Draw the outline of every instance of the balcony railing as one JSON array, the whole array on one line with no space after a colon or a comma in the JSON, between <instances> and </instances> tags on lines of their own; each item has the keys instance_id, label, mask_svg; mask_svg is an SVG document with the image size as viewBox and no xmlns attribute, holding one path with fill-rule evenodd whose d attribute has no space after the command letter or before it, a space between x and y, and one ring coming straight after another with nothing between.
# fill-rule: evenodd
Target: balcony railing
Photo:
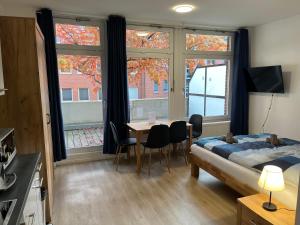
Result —
<instances>
[{"instance_id":1,"label":"balcony railing","mask_svg":"<svg viewBox=\"0 0 300 225\"><path fill-rule=\"evenodd\" d=\"M68 150L68 154L79 153L94 151L98 151L102 148L98 147L103 145L103 112L102 101L75 101L73 102L62 102L62 110L64 125L66 146ZM148 112L155 111L158 119L168 118L168 98L157 98L155 99L139 99L130 101L130 116L131 120L148 120Z\"/></svg>"}]
</instances>

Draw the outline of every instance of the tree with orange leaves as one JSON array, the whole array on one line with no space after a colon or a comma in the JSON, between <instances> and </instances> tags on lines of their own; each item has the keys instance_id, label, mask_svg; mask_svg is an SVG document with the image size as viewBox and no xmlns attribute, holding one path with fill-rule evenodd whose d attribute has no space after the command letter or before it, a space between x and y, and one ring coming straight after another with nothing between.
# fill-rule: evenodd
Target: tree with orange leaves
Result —
<instances>
[{"instance_id":1,"label":"tree with orange leaves","mask_svg":"<svg viewBox=\"0 0 300 225\"><path fill-rule=\"evenodd\" d=\"M128 58L127 60L129 85L137 85L142 78L142 74L147 74L151 79L159 84L164 80L168 80L169 66L169 60L166 58ZM91 26L84 26L65 24L56 24L56 33L57 43L60 44L82 46L100 46L100 31L99 27ZM68 67L78 71L87 76L94 84L96 91L100 85L101 87L101 61L99 56L60 55L58 58L59 66L61 71ZM143 48L147 49L166 49L170 48L169 36L169 32L153 32L132 30L128 29L126 32L126 44L129 49L139 49ZM227 51L229 46L228 37L226 36L209 35L187 34L186 37L186 49L193 51ZM187 59L186 62L191 74L195 70L197 66L207 65L205 59Z\"/></svg>"}]
</instances>

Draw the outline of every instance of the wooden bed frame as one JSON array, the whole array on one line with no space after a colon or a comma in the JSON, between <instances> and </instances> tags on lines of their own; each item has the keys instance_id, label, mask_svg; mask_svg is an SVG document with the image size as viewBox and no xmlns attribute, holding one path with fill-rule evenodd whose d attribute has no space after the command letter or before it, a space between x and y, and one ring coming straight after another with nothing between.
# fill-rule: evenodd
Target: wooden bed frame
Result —
<instances>
[{"instance_id":1,"label":"wooden bed frame","mask_svg":"<svg viewBox=\"0 0 300 225\"><path fill-rule=\"evenodd\" d=\"M191 152L190 151L190 155L191 171L191 176L198 178L199 176L199 168L200 168L206 171L239 193L244 196L246 196L258 193L259 192L249 186L240 182L229 174L225 172L208 162L195 155Z\"/></svg>"}]
</instances>

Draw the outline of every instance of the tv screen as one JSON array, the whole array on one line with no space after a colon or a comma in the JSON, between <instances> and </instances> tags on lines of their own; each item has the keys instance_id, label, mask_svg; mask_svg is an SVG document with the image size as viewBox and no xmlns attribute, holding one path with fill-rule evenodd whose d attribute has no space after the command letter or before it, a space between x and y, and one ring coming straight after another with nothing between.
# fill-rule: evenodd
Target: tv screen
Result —
<instances>
[{"instance_id":1,"label":"tv screen","mask_svg":"<svg viewBox=\"0 0 300 225\"><path fill-rule=\"evenodd\" d=\"M248 81L248 91L251 92L258 92L279 93L284 93L284 87L282 73L282 69L280 65L276 66L259 67L249 68L248 71L249 76Z\"/></svg>"}]
</instances>

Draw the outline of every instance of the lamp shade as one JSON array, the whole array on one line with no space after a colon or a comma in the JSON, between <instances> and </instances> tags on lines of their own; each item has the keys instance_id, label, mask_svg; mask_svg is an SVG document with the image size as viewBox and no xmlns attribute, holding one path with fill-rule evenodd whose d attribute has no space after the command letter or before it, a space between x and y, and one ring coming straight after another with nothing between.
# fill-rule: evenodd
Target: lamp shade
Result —
<instances>
[{"instance_id":1,"label":"lamp shade","mask_svg":"<svg viewBox=\"0 0 300 225\"><path fill-rule=\"evenodd\" d=\"M262 173L258 182L258 185L262 188L269 191L282 191L285 187L282 169L276 166L270 165L268 165L264 167Z\"/></svg>"}]
</instances>

